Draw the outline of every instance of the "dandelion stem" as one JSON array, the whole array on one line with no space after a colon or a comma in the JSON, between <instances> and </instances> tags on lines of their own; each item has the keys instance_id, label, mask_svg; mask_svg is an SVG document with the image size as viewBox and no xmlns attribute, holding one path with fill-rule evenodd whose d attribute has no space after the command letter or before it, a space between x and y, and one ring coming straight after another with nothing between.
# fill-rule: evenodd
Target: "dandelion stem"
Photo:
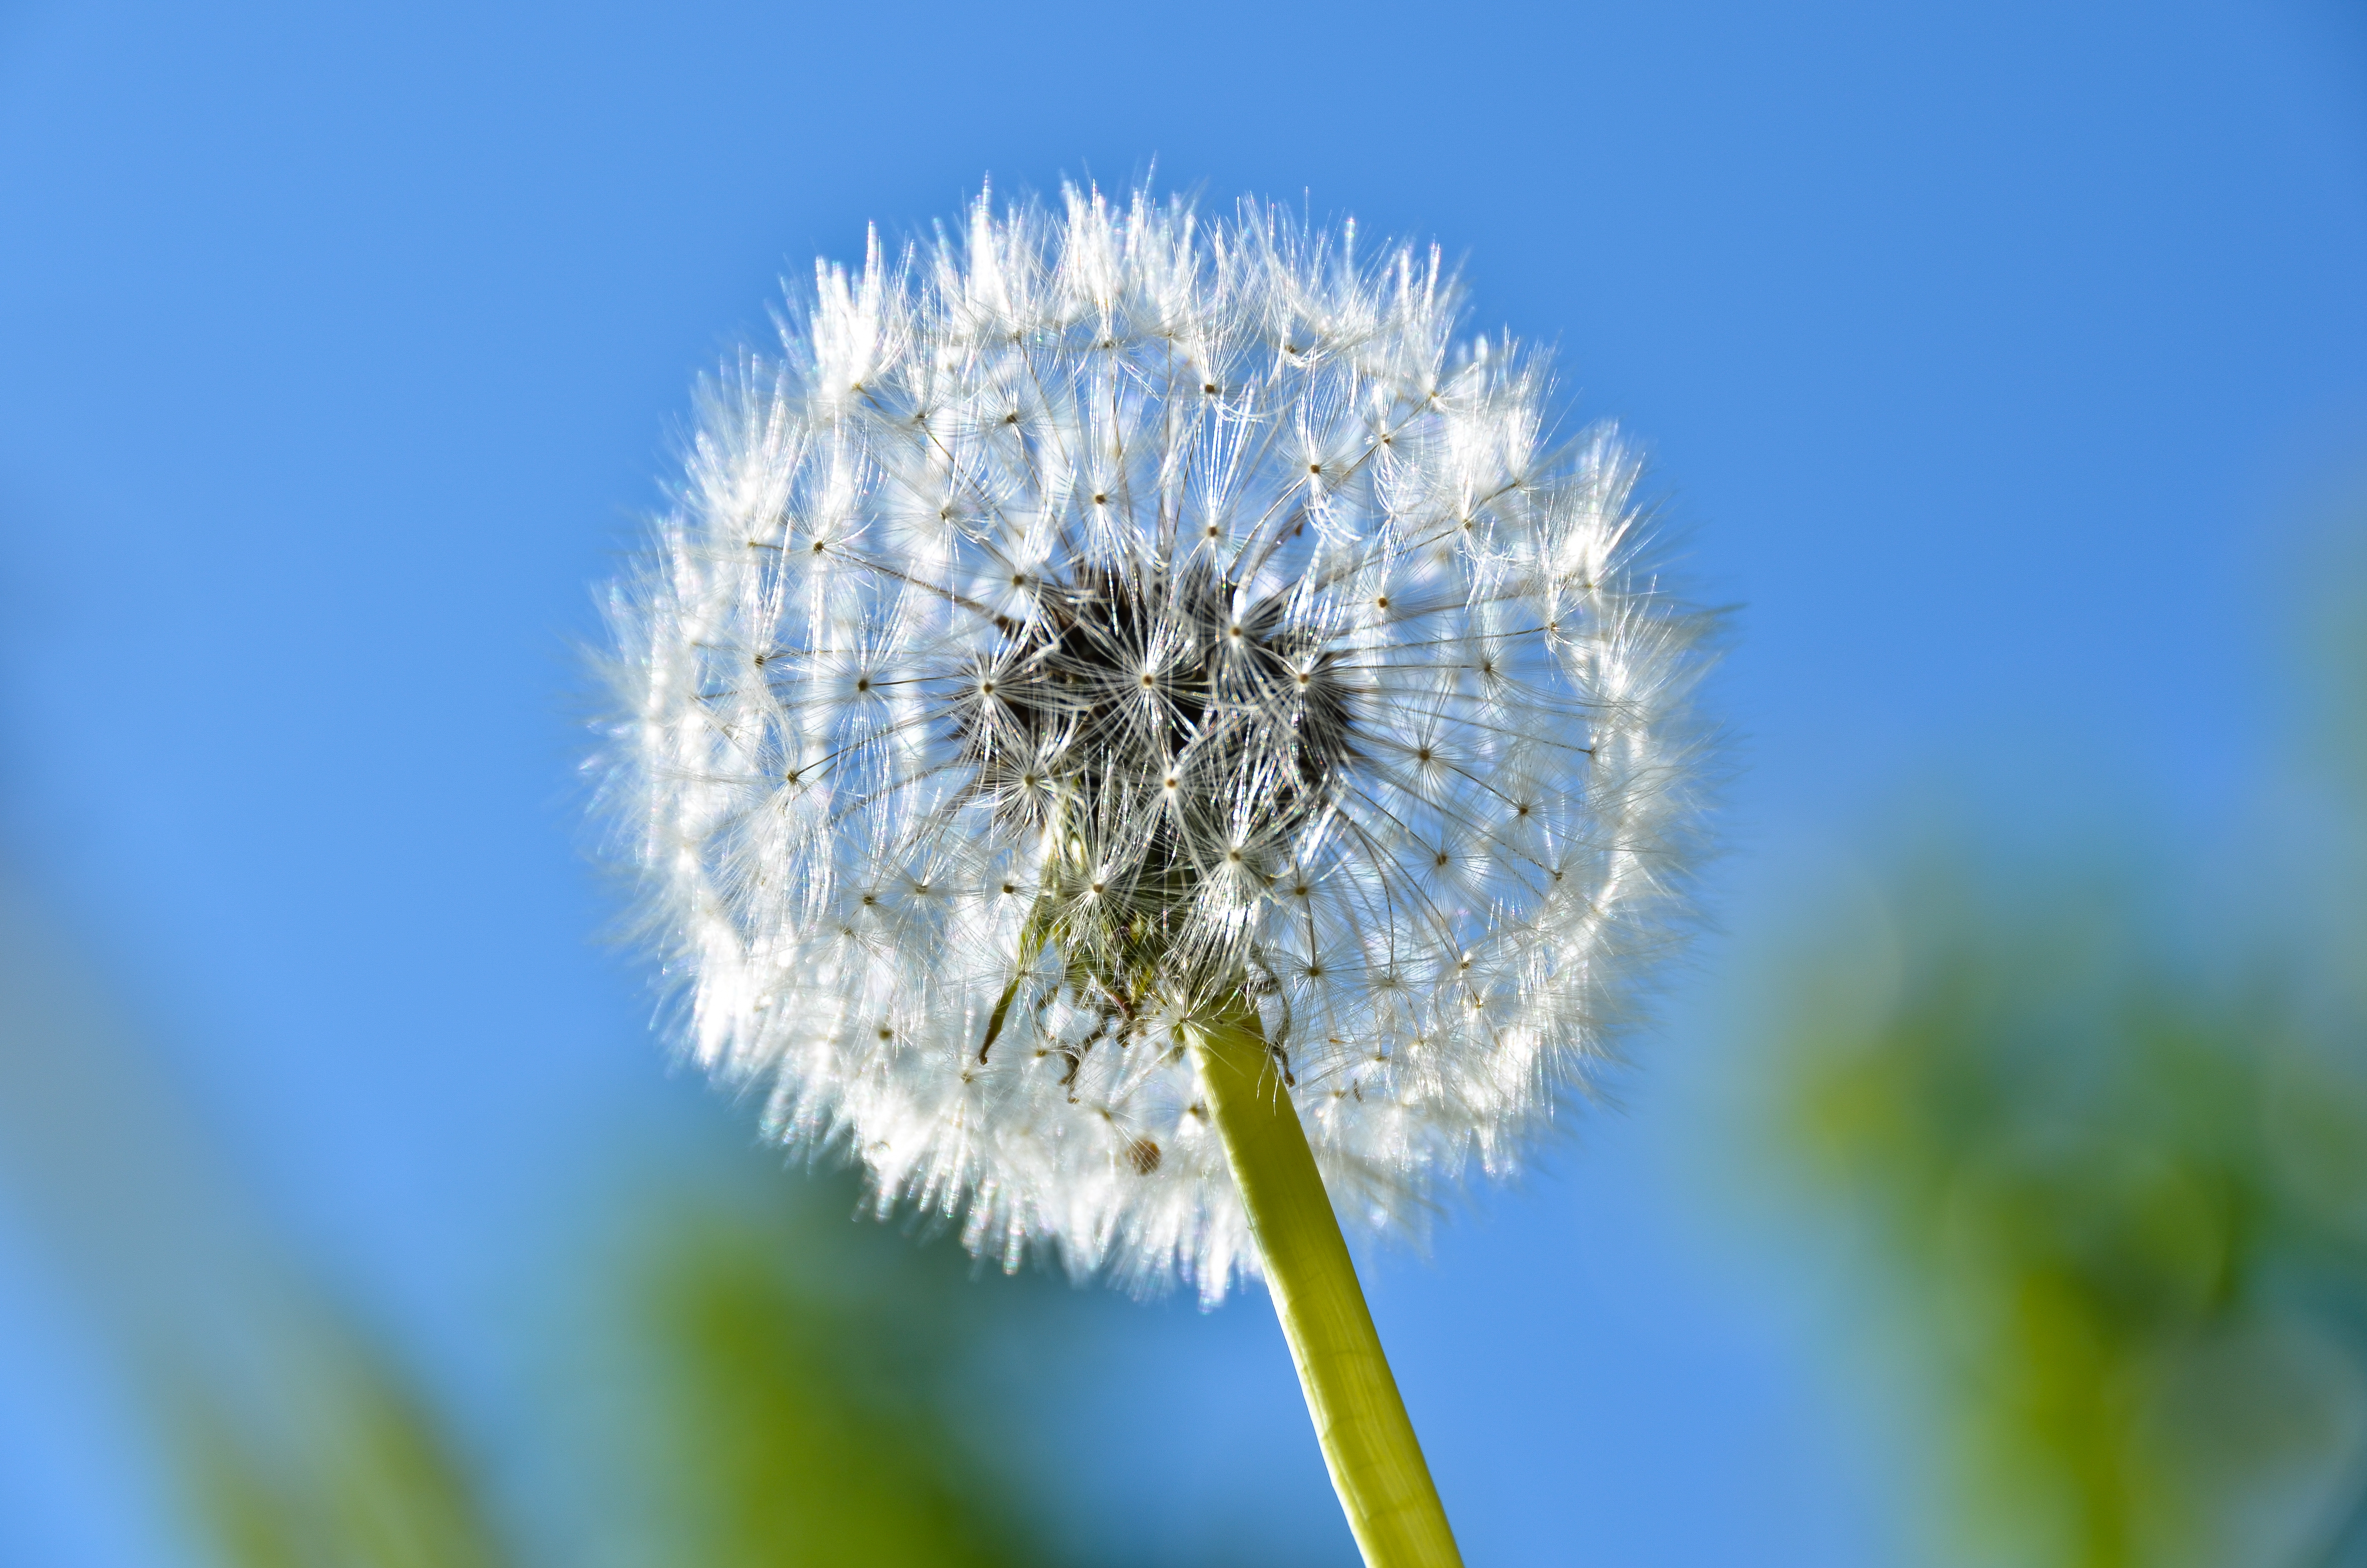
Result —
<instances>
[{"instance_id":1,"label":"dandelion stem","mask_svg":"<svg viewBox=\"0 0 2367 1568\"><path fill-rule=\"evenodd\" d=\"M1331 1477L1367 1568L1460 1568L1460 1555L1377 1336L1336 1218L1303 1130L1254 1009L1238 1004L1201 1022L1194 1040L1203 1087L1263 1257L1265 1274Z\"/></svg>"}]
</instances>

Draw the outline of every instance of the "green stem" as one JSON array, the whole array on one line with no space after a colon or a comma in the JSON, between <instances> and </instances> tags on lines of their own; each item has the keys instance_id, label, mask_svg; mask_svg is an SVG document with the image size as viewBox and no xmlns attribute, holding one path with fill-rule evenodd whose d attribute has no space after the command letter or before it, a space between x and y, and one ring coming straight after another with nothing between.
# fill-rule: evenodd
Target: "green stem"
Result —
<instances>
[{"instance_id":1,"label":"green stem","mask_svg":"<svg viewBox=\"0 0 2367 1568\"><path fill-rule=\"evenodd\" d=\"M1318 1166L1254 1010L1242 1003L1200 1023L1194 1042L1206 1097L1261 1252L1267 1280L1331 1479L1367 1568L1461 1568L1459 1553L1382 1349Z\"/></svg>"}]
</instances>

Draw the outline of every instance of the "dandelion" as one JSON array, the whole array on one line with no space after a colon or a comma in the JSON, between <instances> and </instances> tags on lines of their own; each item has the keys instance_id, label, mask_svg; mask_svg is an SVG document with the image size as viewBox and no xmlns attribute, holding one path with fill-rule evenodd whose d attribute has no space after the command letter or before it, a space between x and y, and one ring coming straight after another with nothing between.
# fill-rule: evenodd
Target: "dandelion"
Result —
<instances>
[{"instance_id":1,"label":"dandelion","mask_svg":"<svg viewBox=\"0 0 2367 1568\"><path fill-rule=\"evenodd\" d=\"M820 275L784 325L782 359L740 358L704 390L685 476L649 556L610 597L621 693L609 785L683 1007L686 1052L723 1079L764 1088L768 1130L788 1145L859 1161L884 1212L904 1201L957 1221L967 1245L1014 1268L1033 1247L1147 1290L1184 1278L1213 1303L1237 1277L1263 1273L1274 1292L1342 1500L1369 1562L1454 1562L1455 1549L1356 1287L1335 1213L1367 1233L1418 1232L1442 1195L1476 1171L1508 1172L1600 1059L1683 911L1704 739L1690 710L1704 620L1660 591L1644 558L1634 456L1607 429L1550 441L1546 366L1506 340L1455 343L1461 293L1433 251L1359 258L1353 244L1254 204L1211 224L1184 202L1069 190L1062 211L977 199L959 235Z\"/></svg>"}]
</instances>

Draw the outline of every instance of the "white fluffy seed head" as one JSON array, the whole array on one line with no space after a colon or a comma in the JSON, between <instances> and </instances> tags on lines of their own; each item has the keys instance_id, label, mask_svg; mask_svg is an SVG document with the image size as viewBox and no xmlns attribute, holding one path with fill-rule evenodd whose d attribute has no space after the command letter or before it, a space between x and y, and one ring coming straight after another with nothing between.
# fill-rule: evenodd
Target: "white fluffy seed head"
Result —
<instances>
[{"instance_id":1,"label":"white fluffy seed head","mask_svg":"<svg viewBox=\"0 0 2367 1568\"><path fill-rule=\"evenodd\" d=\"M1543 368L1505 341L1454 344L1460 292L1432 254L1356 257L1352 233L1314 233L1253 204L1223 224L1138 192L1125 209L1071 188L1062 212L977 200L962 236L820 276L785 325L783 359L742 358L704 389L685 476L647 559L610 594L619 698L606 786L683 1009L686 1051L726 1079L768 1086L768 1127L787 1144L858 1160L885 1210L904 1199L959 1220L967 1244L1013 1267L1034 1244L1147 1290L1184 1276L1213 1301L1255 1254L1184 1040L1191 1017L1229 996L1255 1003L1342 1219L1367 1230L1419 1230L1440 1191L1476 1166L1502 1174L1602 1054L1685 912L1705 741L1691 712L1704 619L1661 595L1639 552L1635 460L1606 428L1547 448Z\"/></svg>"}]
</instances>

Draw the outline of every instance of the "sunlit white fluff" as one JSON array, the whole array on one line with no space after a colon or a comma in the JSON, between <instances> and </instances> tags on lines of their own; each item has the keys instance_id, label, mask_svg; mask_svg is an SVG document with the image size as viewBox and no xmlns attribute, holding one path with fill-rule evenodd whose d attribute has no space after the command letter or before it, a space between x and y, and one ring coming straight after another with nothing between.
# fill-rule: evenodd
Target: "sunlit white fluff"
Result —
<instances>
[{"instance_id":1,"label":"sunlit white fluff","mask_svg":"<svg viewBox=\"0 0 2367 1568\"><path fill-rule=\"evenodd\" d=\"M1260 205L1212 224L1184 203L1069 190L1062 211L978 199L960 235L820 276L785 324L783 358L743 358L704 389L685 474L651 553L610 597L622 698L608 778L699 1063L768 1090L768 1126L792 1146L851 1153L880 1194L958 1218L968 1244L1014 1267L1033 1243L1146 1288L1182 1274L1212 1300L1256 1260L1183 1039L1187 1017L1234 995L1259 1008L1342 1219L1373 1229L1418 1229L1443 1184L1510 1166L1601 1053L1683 909L1704 745L1689 707L1704 623L1655 584L1633 503L1637 461L1607 428L1549 445L1545 367L1504 340L1454 343L1460 293L1435 258L1398 248L1373 261Z\"/></svg>"}]
</instances>

